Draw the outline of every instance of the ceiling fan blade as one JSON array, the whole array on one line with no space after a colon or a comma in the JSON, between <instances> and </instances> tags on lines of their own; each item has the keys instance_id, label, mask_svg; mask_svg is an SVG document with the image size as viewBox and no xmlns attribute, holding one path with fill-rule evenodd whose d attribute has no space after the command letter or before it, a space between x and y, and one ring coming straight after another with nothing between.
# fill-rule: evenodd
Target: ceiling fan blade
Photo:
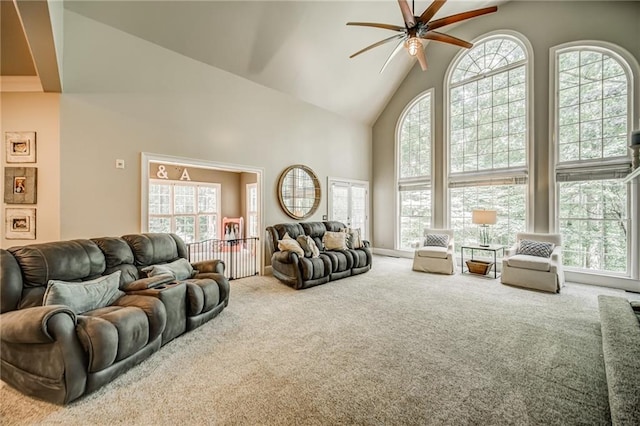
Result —
<instances>
[{"instance_id":1,"label":"ceiling fan blade","mask_svg":"<svg viewBox=\"0 0 640 426\"><path fill-rule=\"evenodd\" d=\"M423 71L426 71L427 67L427 62L425 53L424 48L420 48L417 52L416 56L418 60Z\"/></svg>"},{"instance_id":2,"label":"ceiling fan blade","mask_svg":"<svg viewBox=\"0 0 640 426\"><path fill-rule=\"evenodd\" d=\"M369 46L351 55L350 58L352 58L356 56L369 50L391 41L405 37L401 34L396 34L398 35L395 35L380 41Z\"/></svg>"},{"instance_id":3,"label":"ceiling fan blade","mask_svg":"<svg viewBox=\"0 0 640 426\"><path fill-rule=\"evenodd\" d=\"M471 43L453 36L435 31L429 31L420 38L427 39L447 43L466 48L470 48L474 45Z\"/></svg>"},{"instance_id":4,"label":"ceiling fan blade","mask_svg":"<svg viewBox=\"0 0 640 426\"><path fill-rule=\"evenodd\" d=\"M391 61L398 53L399 52L403 50L404 45L405 41L401 40L395 48L387 59L380 71L380 73L384 73L383 72L387 66Z\"/></svg>"},{"instance_id":5,"label":"ceiling fan blade","mask_svg":"<svg viewBox=\"0 0 640 426\"><path fill-rule=\"evenodd\" d=\"M415 18L407 1L408 0L398 0L399 5L405 22L407 28L411 28L415 26L416 24Z\"/></svg>"},{"instance_id":6,"label":"ceiling fan blade","mask_svg":"<svg viewBox=\"0 0 640 426\"><path fill-rule=\"evenodd\" d=\"M441 27L457 22L461 21L485 14L492 13L497 11L497 6L489 7L475 10L452 15L447 17L432 21L428 25L428 30L434 30Z\"/></svg>"},{"instance_id":7,"label":"ceiling fan blade","mask_svg":"<svg viewBox=\"0 0 640 426\"><path fill-rule=\"evenodd\" d=\"M405 27L394 25L380 23L358 22L349 22L345 25L355 26L359 26L372 27L385 29L404 32L405 31Z\"/></svg>"},{"instance_id":8,"label":"ceiling fan blade","mask_svg":"<svg viewBox=\"0 0 640 426\"><path fill-rule=\"evenodd\" d=\"M444 4L447 0L434 0L431 4L422 14L419 19L419 21L425 23L429 22Z\"/></svg>"}]
</instances>

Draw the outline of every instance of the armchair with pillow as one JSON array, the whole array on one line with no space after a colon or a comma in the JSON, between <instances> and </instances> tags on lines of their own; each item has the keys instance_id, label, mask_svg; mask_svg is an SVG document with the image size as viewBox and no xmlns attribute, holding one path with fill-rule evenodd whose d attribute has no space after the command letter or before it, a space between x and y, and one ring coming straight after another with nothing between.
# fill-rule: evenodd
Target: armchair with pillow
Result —
<instances>
[{"instance_id":1,"label":"armchair with pillow","mask_svg":"<svg viewBox=\"0 0 640 426\"><path fill-rule=\"evenodd\" d=\"M417 271L453 275L456 270L455 254L454 235L453 230L449 229L424 229L424 238L422 246L415 250L412 270Z\"/></svg>"},{"instance_id":2,"label":"armchair with pillow","mask_svg":"<svg viewBox=\"0 0 640 426\"><path fill-rule=\"evenodd\" d=\"M562 261L562 239L560 234L522 233L517 233L516 242L511 248L505 250L505 255L503 259L501 281L504 284L550 292L559 293L561 288L564 284L564 275Z\"/></svg>"}]
</instances>

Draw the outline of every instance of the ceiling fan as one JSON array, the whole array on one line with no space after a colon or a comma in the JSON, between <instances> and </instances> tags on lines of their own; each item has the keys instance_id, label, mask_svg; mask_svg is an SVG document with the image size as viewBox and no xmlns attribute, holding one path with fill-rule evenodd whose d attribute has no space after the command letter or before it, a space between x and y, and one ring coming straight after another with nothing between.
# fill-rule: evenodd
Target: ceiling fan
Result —
<instances>
[{"instance_id":1,"label":"ceiling fan","mask_svg":"<svg viewBox=\"0 0 640 426\"><path fill-rule=\"evenodd\" d=\"M371 49L392 41L399 40L398 44L383 66L380 72L382 73L393 57L404 47L411 56L416 56L423 71L427 69L427 63L422 40L432 40L447 43L466 48L471 48L473 44L450 35L435 31L441 27L475 17L497 11L497 6L488 7L457 14L435 20L431 20L447 0L434 0L420 16L414 16L414 12L406 0L398 0L399 5L403 16L405 25L401 26L380 23L358 22L348 22L347 25L373 27L396 31L397 34L373 44L349 56L352 58Z\"/></svg>"}]
</instances>

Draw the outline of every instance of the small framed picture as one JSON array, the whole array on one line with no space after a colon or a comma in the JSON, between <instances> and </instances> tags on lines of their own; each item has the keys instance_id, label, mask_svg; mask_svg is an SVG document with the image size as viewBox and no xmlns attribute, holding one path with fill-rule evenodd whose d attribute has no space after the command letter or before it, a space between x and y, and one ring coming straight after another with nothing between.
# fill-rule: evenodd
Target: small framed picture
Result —
<instances>
[{"instance_id":1,"label":"small framed picture","mask_svg":"<svg viewBox=\"0 0 640 426\"><path fill-rule=\"evenodd\" d=\"M5 167L5 175L4 202L8 204L37 204L37 168L33 167Z\"/></svg>"},{"instance_id":2,"label":"small framed picture","mask_svg":"<svg viewBox=\"0 0 640 426\"><path fill-rule=\"evenodd\" d=\"M36 163L36 131L27 131L25 132L5 132L6 154L6 159L7 163Z\"/></svg>"},{"instance_id":3,"label":"small framed picture","mask_svg":"<svg viewBox=\"0 0 640 426\"><path fill-rule=\"evenodd\" d=\"M5 225L5 239L16 239L27 240L36 238L36 208L31 208L23 209L7 208L5 211L6 224Z\"/></svg>"}]
</instances>

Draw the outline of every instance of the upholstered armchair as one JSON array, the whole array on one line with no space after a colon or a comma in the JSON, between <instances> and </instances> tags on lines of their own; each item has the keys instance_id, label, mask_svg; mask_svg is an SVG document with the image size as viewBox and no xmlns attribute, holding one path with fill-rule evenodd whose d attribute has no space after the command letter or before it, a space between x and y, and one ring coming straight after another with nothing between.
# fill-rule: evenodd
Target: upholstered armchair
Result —
<instances>
[{"instance_id":1,"label":"upholstered armchair","mask_svg":"<svg viewBox=\"0 0 640 426\"><path fill-rule=\"evenodd\" d=\"M428 272L453 275L456 269L454 258L455 251L453 230L447 229L425 229L423 241L420 242L420 246L415 250L413 264L413 270L421 272ZM446 235L449 238L441 238Z\"/></svg>"},{"instance_id":2,"label":"upholstered armchair","mask_svg":"<svg viewBox=\"0 0 640 426\"><path fill-rule=\"evenodd\" d=\"M562 261L562 239L560 234L522 233L517 233L516 238L516 244L505 251L502 266L501 282L505 284L551 292L558 293L564 284L564 275Z\"/></svg>"}]
</instances>

